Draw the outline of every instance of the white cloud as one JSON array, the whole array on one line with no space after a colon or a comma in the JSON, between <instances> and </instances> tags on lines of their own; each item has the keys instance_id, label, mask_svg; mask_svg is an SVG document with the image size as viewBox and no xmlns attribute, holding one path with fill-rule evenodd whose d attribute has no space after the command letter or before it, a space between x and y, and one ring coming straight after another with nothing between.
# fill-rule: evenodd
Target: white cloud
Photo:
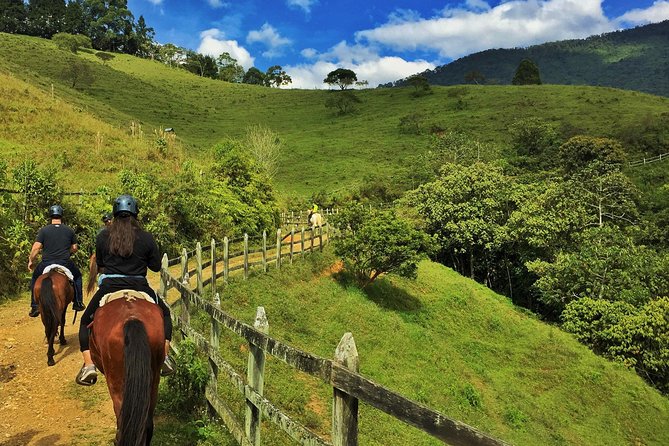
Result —
<instances>
[{"instance_id":1,"label":"white cloud","mask_svg":"<svg viewBox=\"0 0 669 446\"><path fill-rule=\"evenodd\" d=\"M365 80L369 81L369 87L375 87L379 84L397 80L436 67L433 63L422 60L408 61L398 57L383 57L378 55L373 48L356 45L350 46L344 40L324 53L317 53L314 49L309 49L312 58L319 58L314 64L303 64L283 67L291 77L293 82L286 88L325 89L330 87L322 82L328 73L338 68L345 68L353 70L356 74L359 81Z\"/></svg>"},{"instance_id":2,"label":"white cloud","mask_svg":"<svg viewBox=\"0 0 669 446\"><path fill-rule=\"evenodd\" d=\"M655 1L651 6L646 9L634 9L627 12L615 20L619 24L641 25L650 23L654 23L669 19L669 1L663 1Z\"/></svg>"},{"instance_id":3,"label":"white cloud","mask_svg":"<svg viewBox=\"0 0 669 446\"><path fill-rule=\"evenodd\" d=\"M290 6L298 7L302 9L307 13L310 13L312 5L313 5L318 2L316 1L318 0L287 0L286 3L289 7Z\"/></svg>"},{"instance_id":4,"label":"white cloud","mask_svg":"<svg viewBox=\"0 0 669 446\"><path fill-rule=\"evenodd\" d=\"M275 28L266 22L259 30L254 30L249 32L246 39L247 43L263 43L268 49L262 55L266 57L274 57L281 54L281 47L289 45L293 42L289 39L281 36Z\"/></svg>"},{"instance_id":5,"label":"white cloud","mask_svg":"<svg viewBox=\"0 0 669 446\"><path fill-rule=\"evenodd\" d=\"M219 56L222 52L228 52L246 71L254 65L254 59L247 50L243 47L235 40L226 40L223 32L215 28L204 31L200 33L201 42L196 52L215 57Z\"/></svg>"},{"instance_id":6,"label":"white cloud","mask_svg":"<svg viewBox=\"0 0 669 446\"><path fill-rule=\"evenodd\" d=\"M438 52L443 58L455 58L478 51L490 48L525 46L542 42L583 37L612 30L614 28L604 14L601 6L602 0L512 0L491 8L488 3L482 0L468 0L466 4L469 9L444 9L440 16L427 19L417 18L398 21L396 14L390 17L388 23L376 28L357 32L356 39L382 45L399 50L430 50Z\"/></svg>"},{"instance_id":7,"label":"white cloud","mask_svg":"<svg viewBox=\"0 0 669 446\"><path fill-rule=\"evenodd\" d=\"M160 5L163 1L164 0L147 0L154 5Z\"/></svg>"},{"instance_id":8,"label":"white cloud","mask_svg":"<svg viewBox=\"0 0 669 446\"><path fill-rule=\"evenodd\" d=\"M312 48L304 48L300 53L302 56L308 59L311 59L315 57L318 53L316 49Z\"/></svg>"},{"instance_id":9,"label":"white cloud","mask_svg":"<svg viewBox=\"0 0 669 446\"><path fill-rule=\"evenodd\" d=\"M219 8L226 7L230 6L230 4L221 0L207 0L207 3L213 8ZM161 1L163 0L159 0Z\"/></svg>"}]
</instances>

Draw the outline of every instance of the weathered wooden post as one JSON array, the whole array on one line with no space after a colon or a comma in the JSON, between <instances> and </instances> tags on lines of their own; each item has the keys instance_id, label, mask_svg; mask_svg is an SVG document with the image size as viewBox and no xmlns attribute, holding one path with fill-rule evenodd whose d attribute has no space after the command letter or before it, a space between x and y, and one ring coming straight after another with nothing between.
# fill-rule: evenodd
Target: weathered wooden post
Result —
<instances>
[{"instance_id":1,"label":"weathered wooden post","mask_svg":"<svg viewBox=\"0 0 669 446\"><path fill-rule=\"evenodd\" d=\"M262 258L262 262L263 272L267 272L267 237L265 229L263 232Z\"/></svg>"},{"instance_id":2,"label":"weathered wooden post","mask_svg":"<svg viewBox=\"0 0 669 446\"><path fill-rule=\"evenodd\" d=\"M294 231L295 233L294 227L291 227L290 240L290 264L294 263L293 262L294 250Z\"/></svg>"},{"instance_id":3,"label":"weathered wooden post","mask_svg":"<svg viewBox=\"0 0 669 446\"><path fill-rule=\"evenodd\" d=\"M249 267L248 248L248 235L246 232L244 235L244 250L243 248L244 254L243 253L244 261L243 268L244 270L244 279L248 278Z\"/></svg>"},{"instance_id":4,"label":"weathered wooden post","mask_svg":"<svg viewBox=\"0 0 669 446\"><path fill-rule=\"evenodd\" d=\"M167 299L168 283L168 273L169 261L168 257L166 253L164 253L161 262L160 283L159 294L161 298L165 300Z\"/></svg>"},{"instance_id":5,"label":"weathered wooden post","mask_svg":"<svg viewBox=\"0 0 669 446\"><path fill-rule=\"evenodd\" d=\"M323 230L322 226L320 226L318 227L319 233L319 251L321 251L322 253L323 247Z\"/></svg>"},{"instance_id":6,"label":"weathered wooden post","mask_svg":"<svg viewBox=\"0 0 669 446\"><path fill-rule=\"evenodd\" d=\"M312 226L309 231L310 233L310 253L313 253L314 249L314 236L315 228L316 227Z\"/></svg>"},{"instance_id":7,"label":"weathered wooden post","mask_svg":"<svg viewBox=\"0 0 669 446\"><path fill-rule=\"evenodd\" d=\"M333 399L332 434L332 442L333 446L358 446L358 399L334 387L334 392ZM359 359L357 349L352 334L349 332L344 334L336 349L334 361L343 367L357 373L359 366Z\"/></svg>"},{"instance_id":8,"label":"weathered wooden post","mask_svg":"<svg viewBox=\"0 0 669 446\"><path fill-rule=\"evenodd\" d=\"M330 231L330 227L328 222L325 223L326 231L326 243L329 244L330 240L330 235L331 237Z\"/></svg>"},{"instance_id":9,"label":"weathered wooden post","mask_svg":"<svg viewBox=\"0 0 669 446\"><path fill-rule=\"evenodd\" d=\"M181 264L181 281L183 286L188 290L190 289L188 269L188 253L185 247L182 249ZM189 311L189 306L188 295L186 291L181 291L181 301L182 307L181 320L184 327L190 326L189 325L190 316Z\"/></svg>"},{"instance_id":10,"label":"weathered wooden post","mask_svg":"<svg viewBox=\"0 0 669 446\"><path fill-rule=\"evenodd\" d=\"M281 228L277 229L276 240L276 250L277 254L276 261L276 265L277 269L280 269L281 265Z\"/></svg>"},{"instance_id":11,"label":"weathered wooden post","mask_svg":"<svg viewBox=\"0 0 669 446\"><path fill-rule=\"evenodd\" d=\"M197 241L196 248L196 269L197 291L198 294L201 298L203 295L203 288L202 265L202 250L201 243Z\"/></svg>"},{"instance_id":12,"label":"weathered wooden post","mask_svg":"<svg viewBox=\"0 0 669 446\"><path fill-rule=\"evenodd\" d=\"M301 232L301 250L300 252L303 256L305 253L305 229L306 228L302 227Z\"/></svg>"},{"instance_id":13,"label":"weathered wooden post","mask_svg":"<svg viewBox=\"0 0 669 446\"><path fill-rule=\"evenodd\" d=\"M217 394L217 385L219 369L216 363L209 356L208 359L210 370L210 378L207 386L209 391L213 394ZM219 352L220 324L211 314L211 322L210 343L214 352ZM218 293L215 293L213 297L213 303L216 308L220 310L220 297ZM209 410L212 418L218 416L215 409L209 404Z\"/></svg>"},{"instance_id":14,"label":"weathered wooden post","mask_svg":"<svg viewBox=\"0 0 669 446\"><path fill-rule=\"evenodd\" d=\"M211 264L211 283L210 285L213 299L217 294L217 287L216 283L217 275L217 267L216 263L217 259L216 255L216 242L212 237L211 242L211 248L210 252Z\"/></svg>"},{"instance_id":15,"label":"weathered wooden post","mask_svg":"<svg viewBox=\"0 0 669 446\"><path fill-rule=\"evenodd\" d=\"M229 273L229 240L227 236L225 236L224 239L224 255L223 253L224 259L224 283L226 283L227 285Z\"/></svg>"},{"instance_id":16,"label":"weathered wooden post","mask_svg":"<svg viewBox=\"0 0 669 446\"><path fill-rule=\"evenodd\" d=\"M249 353L247 373L247 380L249 387L259 394L263 396L265 356L264 350L259 346L249 343ZM245 433L252 446L260 446L260 437L261 415L260 410L247 397L246 404ZM254 324L254 328L259 331L266 334L270 331L264 307L258 307Z\"/></svg>"}]
</instances>

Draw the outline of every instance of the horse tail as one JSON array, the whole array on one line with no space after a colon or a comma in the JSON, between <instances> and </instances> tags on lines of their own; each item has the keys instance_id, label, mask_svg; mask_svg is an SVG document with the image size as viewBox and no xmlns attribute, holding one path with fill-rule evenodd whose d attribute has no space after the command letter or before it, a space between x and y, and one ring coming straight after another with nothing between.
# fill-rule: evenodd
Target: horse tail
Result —
<instances>
[{"instance_id":1,"label":"horse tail","mask_svg":"<svg viewBox=\"0 0 669 446\"><path fill-rule=\"evenodd\" d=\"M89 264L89 276L86 289L88 295L90 295L94 290L96 284L98 271L97 263L96 258L96 254L94 254L90 257Z\"/></svg>"},{"instance_id":2,"label":"horse tail","mask_svg":"<svg viewBox=\"0 0 669 446\"><path fill-rule=\"evenodd\" d=\"M149 344L148 337L144 324L140 320L132 319L126 322L124 326L124 369L125 377L122 407L120 417L120 425L119 446L137 446L145 444L145 439L151 399L153 372L151 366L152 355Z\"/></svg>"},{"instance_id":3,"label":"horse tail","mask_svg":"<svg viewBox=\"0 0 669 446\"><path fill-rule=\"evenodd\" d=\"M41 281L40 295L39 295L41 310L43 317L43 323L45 327L45 332L47 339L51 339L51 336L55 336L57 330L60 324L60 317L56 302L55 294L53 290L53 283L51 277L46 277Z\"/></svg>"}]
</instances>

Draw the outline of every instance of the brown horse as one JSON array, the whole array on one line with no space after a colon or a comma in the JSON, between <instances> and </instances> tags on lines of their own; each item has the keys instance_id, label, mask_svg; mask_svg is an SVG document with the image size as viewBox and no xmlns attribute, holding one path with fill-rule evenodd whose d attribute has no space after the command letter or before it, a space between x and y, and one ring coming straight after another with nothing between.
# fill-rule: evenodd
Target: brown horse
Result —
<instances>
[{"instance_id":1,"label":"brown horse","mask_svg":"<svg viewBox=\"0 0 669 446\"><path fill-rule=\"evenodd\" d=\"M110 301L95 311L94 321L91 325L90 349L93 361L98 369L105 375L109 392L112 399L117 421L116 444L120 446L142 446L150 444L153 433L153 415L157 399L160 371L164 358L164 347L165 343L162 312L157 304L143 300L127 297Z\"/></svg>"},{"instance_id":2,"label":"brown horse","mask_svg":"<svg viewBox=\"0 0 669 446\"><path fill-rule=\"evenodd\" d=\"M60 332L59 341L60 345L66 345L66 341L64 333L65 317L67 308L74 298L74 289L67 276L54 270L50 270L47 274L43 274L38 277L34 286L34 291L35 299L39 306L41 318L43 324L45 328L45 334L48 341L47 362L49 366L55 365L54 357L55 351L53 346L56 335L60 326Z\"/></svg>"}]
</instances>

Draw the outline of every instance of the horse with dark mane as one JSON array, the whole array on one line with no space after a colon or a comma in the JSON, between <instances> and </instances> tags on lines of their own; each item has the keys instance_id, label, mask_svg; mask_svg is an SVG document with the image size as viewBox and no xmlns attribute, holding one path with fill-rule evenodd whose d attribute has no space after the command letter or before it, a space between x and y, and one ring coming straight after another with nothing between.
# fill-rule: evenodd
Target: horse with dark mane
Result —
<instances>
[{"instance_id":1,"label":"horse with dark mane","mask_svg":"<svg viewBox=\"0 0 669 446\"><path fill-rule=\"evenodd\" d=\"M153 433L153 416L157 399L161 368L164 358L164 345L165 341L161 309L156 303L136 298L132 293L106 303L96 311L90 339L90 348L92 359L96 366L105 376L117 420L116 446L142 446L150 444Z\"/></svg>"},{"instance_id":2,"label":"horse with dark mane","mask_svg":"<svg viewBox=\"0 0 669 446\"><path fill-rule=\"evenodd\" d=\"M59 343L63 346L67 344L64 333L65 318L67 307L74 299L74 288L67 276L56 269L53 269L48 272L39 276L35 282L34 291L35 299L39 307L42 322L45 328L45 333L48 343L47 359L47 364L51 366L55 365L54 357L55 351L53 346L55 338L60 327Z\"/></svg>"}]
</instances>

